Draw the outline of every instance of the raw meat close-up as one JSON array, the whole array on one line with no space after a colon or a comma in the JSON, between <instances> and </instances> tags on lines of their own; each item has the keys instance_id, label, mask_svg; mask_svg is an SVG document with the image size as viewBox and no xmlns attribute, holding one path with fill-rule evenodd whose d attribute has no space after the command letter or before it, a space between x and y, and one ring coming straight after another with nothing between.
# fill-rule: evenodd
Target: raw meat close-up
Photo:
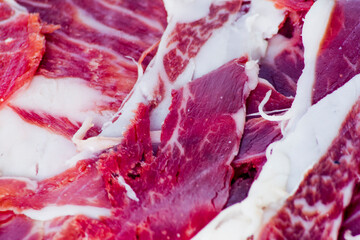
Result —
<instances>
[{"instance_id":1,"label":"raw meat close-up","mask_svg":"<svg viewBox=\"0 0 360 240\"><path fill-rule=\"evenodd\" d=\"M0 0L0 239L8 240L69 239L93 239L146 240L150 239L237 240L307 239L340 240L360 239L360 35L360 0Z\"/></svg>"}]
</instances>

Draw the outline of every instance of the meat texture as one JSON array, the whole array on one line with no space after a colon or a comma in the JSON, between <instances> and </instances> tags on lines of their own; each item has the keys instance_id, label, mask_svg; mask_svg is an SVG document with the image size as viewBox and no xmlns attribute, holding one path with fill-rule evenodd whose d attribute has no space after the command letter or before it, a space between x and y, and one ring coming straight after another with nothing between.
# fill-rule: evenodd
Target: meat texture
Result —
<instances>
[{"instance_id":1,"label":"meat texture","mask_svg":"<svg viewBox=\"0 0 360 240\"><path fill-rule=\"evenodd\" d=\"M85 120L89 120L93 126L79 141L98 135L104 123L110 120L134 85L138 74L137 60L144 69L155 54L151 50L159 40L166 26L166 13L162 1L96 1L84 3L83 1L18 1L18 6L14 1L1 1L4 18L2 26L3 38L1 48L23 48L11 55L10 61L4 61L1 74L9 75L2 84L4 91L10 94L17 90L17 94L7 101L0 110L0 124L8 127L0 129L0 147L2 151L0 162L1 169L4 175L20 176L43 179L56 175L70 167L67 161L76 155L81 148L72 142L72 138ZM9 11L7 2L16 7ZM5 52L1 57L9 57L9 52ZM14 68L25 68L20 72ZM19 89L27 81L27 86ZM12 138L7 137L11 131ZM49 161L50 154L53 161Z\"/></svg>"},{"instance_id":2,"label":"meat texture","mask_svg":"<svg viewBox=\"0 0 360 240\"><path fill-rule=\"evenodd\" d=\"M301 36L303 24L303 19L307 11L301 11L297 12L289 10L288 15L284 21L282 26L279 30L279 33L270 39L265 57L260 60L260 70L259 77L266 79L271 83L278 92L288 97L294 97L297 89L297 82L301 74L304 67L304 49Z\"/></svg>"},{"instance_id":3,"label":"meat texture","mask_svg":"<svg viewBox=\"0 0 360 240\"><path fill-rule=\"evenodd\" d=\"M333 142L326 153L305 176L295 193L287 199L283 206L262 230L259 239L335 239L337 238L344 211L350 201L354 186L357 180L359 173L359 141L360 101L358 100L345 120L339 132L339 134Z\"/></svg>"},{"instance_id":4,"label":"meat texture","mask_svg":"<svg viewBox=\"0 0 360 240\"><path fill-rule=\"evenodd\" d=\"M64 204L87 205L112 209L112 217L93 220L80 215L73 217L61 217L68 222L53 237L79 238L86 235L97 237L102 233L124 239L187 239L198 231L222 209L227 200L232 170L230 163L239 146L245 119L245 103L250 91L257 84L247 77L244 64L238 61L232 61L217 70L194 81L173 93L173 99L169 114L164 122L159 150L156 156L152 156L149 125L149 108L144 105L139 107L136 119L131 127L124 136L123 143L99 155L96 161L80 161L76 167L50 179L30 184L25 181L12 179L2 179L2 183L1 208L5 211L13 210L26 213L26 209L41 209L47 204L60 206ZM19 215L7 218L2 225L2 230L10 227L19 220L30 221L25 216ZM85 187L80 190L75 187L80 185ZM51 219L41 224L51 224ZM37 226L37 221L32 221L33 227ZM52 234L42 229L45 235ZM23 189L16 192L12 188Z\"/></svg>"},{"instance_id":5,"label":"meat texture","mask_svg":"<svg viewBox=\"0 0 360 240\"><path fill-rule=\"evenodd\" d=\"M0 88L0 103L3 104L13 94L20 88L31 81L39 65L45 50L45 38L42 32L42 26L38 14L29 14L19 6L13 3L11 4L0 0L0 32L2 33L0 39L0 77L1 81Z\"/></svg>"},{"instance_id":6,"label":"meat texture","mask_svg":"<svg viewBox=\"0 0 360 240\"><path fill-rule=\"evenodd\" d=\"M359 42L360 36L359 25L360 21L357 14L360 9L360 6L357 1L353 1L337 0L329 20L328 26L321 45L319 49L318 56L316 60L316 72L314 85L313 87L312 102L315 103L338 88L342 86L354 76L360 73L359 62L360 58L358 52L360 47Z\"/></svg>"},{"instance_id":7,"label":"meat texture","mask_svg":"<svg viewBox=\"0 0 360 240\"><path fill-rule=\"evenodd\" d=\"M117 110L123 100L132 88L137 78L137 68L135 61L139 60L143 52L159 40L166 26L166 13L161 1L119 1L77 1L35 1L19 0L18 3L27 8L29 12L38 13L42 21L60 26L53 34L46 34L46 52L37 74L50 78L77 77L87 81L90 86L115 99L113 103L103 107ZM153 55L152 52L143 62L146 66Z\"/></svg>"},{"instance_id":8,"label":"meat texture","mask_svg":"<svg viewBox=\"0 0 360 240\"><path fill-rule=\"evenodd\" d=\"M281 139L282 135L279 122L273 122L260 118L254 118L246 121L243 136L240 147L239 152L232 162L232 166L234 169L234 175L232 182L228 201L226 207L228 207L238 202L240 202L247 197L248 192L253 182L257 177L266 161L266 150L269 145L274 142Z\"/></svg>"}]
</instances>

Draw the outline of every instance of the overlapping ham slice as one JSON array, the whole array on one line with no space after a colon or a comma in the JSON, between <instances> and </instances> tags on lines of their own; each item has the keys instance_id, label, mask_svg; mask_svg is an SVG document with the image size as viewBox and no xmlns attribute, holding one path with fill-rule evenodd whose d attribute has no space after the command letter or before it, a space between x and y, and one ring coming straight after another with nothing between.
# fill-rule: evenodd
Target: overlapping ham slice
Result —
<instances>
[{"instance_id":1,"label":"overlapping ham slice","mask_svg":"<svg viewBox=\"0 0 360 240\"><path fill-rule=\"evenodd\" d=\"M274 87L280 93L286 96L295 96L297 83L304 67L304 56L303 58L304 51L301 34L303 24L302 20L306 13L307 12L289 12L282 26L279 30L279 33L269 40L269 45L265 57L260 60L260 70L259 77L263 78L270 82Z\"/></svg>"},{"instance_id":2,"label":"overlapping ham slice","mask_svg":"<svg viewBox=\"0 0 360 240\"><path fill-rule=\"evenodd\" d=\"M125 175L124 178L136 194L138 201L132 201L129 207L119 212L119 218L115 217L115 222L124 228L120 230L118 237L125 239L135 239L135 234L140 239L187 239L191 237L222 209L227 199L229 184L232 174L230 163L238 148L245 118L245 100L251 89L256 85L256 80L248 78L245 72L245 66L237 61L233 61L174 92L169 114L165 120L162 130L161 143L156 157L151 161L138 162L137 174ZM121 166L122 158L120 154L118 160Z\"/></svg>"},{"instance_id":3,"label":"overlapping ham slice","mask_svg":"<svg viewBox=\"0 0 360 240\"><path fill-rule=\"evenodd\" d=\"M358 52L359 46L360 31L358 30L360 21L357 16L357 13L360 7L357 1L349 1L337 0L330 16L327 31L323 36L323 40L319 48L318 55L316 59L315 75L315 79L313 84L312 103L316 103L325 96L343 85L353 77L360 73Z\"/></svg>"},{"instance_id":4,"label":"overlapping ham slice","mask_svg":"<svg viewBox=\"0 0 360 240\"><path fill-rule=\"evenodd\" d=\"M0 90L0 103L3 104L13 94L20 88L31 81L39 65L45 50L45 39L42 33L42 24L40 23L39 16L35 14L28 14L23 8L16 4L0 1L0 32L2 33L0 39L0 77L1 81Z\"/></svg>"},{"instance_id":5,"label":"overlapping ham slice","mask_svg":"<svg viewBox=\"0 0 360 240\"><path fill-rule=\"evenodd\" d=\"M177 89L193 79L194 71L194 60L203 46L216 31L222 28L226 24L232 23L241 6L242 1L229 0L216 3L209 1L205 4L204 9L210 12L200 13L198 17L195 13L195 18L184 22L181 17L186 16L186 12L171 12L171 1L167 4L170 21L160 43L156 57L147 70L144 75L140 77L138 82L131 93L129 97L118 113L118 118L114 119L113 124L104 127L101 135L106 136L121 136L133 114L132 111L137 108L137 105L142 102L153 102L154 106L152 116L152 130L159 130L167 114L171 99L170 93L172 89ZM186 11L190 11L198 4L195 0L193 4L185 7Z\"/></svg>"},{"instance_id":6,"label":"overlapping ham slice","mask_svg":"<svg viewBox=\"0 0 360 240\"><path fill-rule=\"evenodd\" d=\"M315 65L314 76L310 82L307 89L313 84L311 95L311 103L316 103L335 90L342 87L345 83L351 80L358 73L356 61L360 58L353 49L357 47L357 30L358 20L355 14L357 3L350 1L335 1L329 20L328 26L322 37L324 37L320 45ZM313 218L317 223L318 227L315 228L308 224L301 224L301 219L297 224L297 229L301 228L306 225L302 232L303 236L307 234L320 234L320 225L323 226L322 230L328 229L327 232L332 232L327 235L322 235L322 239L328 239L332 233L333 238L346 239L350 239L359 234L356 226L358 225L357 215L358 195L357 186L353 191L354 185L358 184L357 177L353 178L345 171L351 171L358 168L349 166L349 169L336 167L342 176L348 176L348 179L343 180L334 173L328 173L322 172L315 166L304 180L300 187L293 197L289 198L286 203L269 225L265 232L264 236L273 236L272 229L277 228L279 221L284 222L283 217L291 217L298 215L291 210L284 214L285 209L294 205L303 189L310 187L319 189L320 192L321 186L316 186L316 181L311 184L306 180L317 174L320 181L325 181L326 177L335 178L331 187L326 190L327 193L336 192L338 200L328 195L327 199L333 199L332 204L336 204L336 211L331 212L331 217L324 217L321 212L310 211ZM355 117L356 113L351 113L344 124L349 124L352 126L349 134L344 134L347 130L343 127L344 130L340 130L339 134L334 142L334 146L329 148L329 153L339 148L348 148L348 143L341 142L341 138L346 139L357 133L354 129L358 120L350 120ZM315 203L316 201L326 203L330 208L330 200L326 201L314 196L311 202L308 197L301 205L310 207L320 205ZM286 234L293 235L295 227L293 226L283 230L277 232L284 237ZM327 165L326 169L330 169L331 164L325 162L326 154L318 164ZM351 149L341 150L341 155L346 156ZM338 234L342 218L344 218L339 235ZM351 142L356 145L357 135ZM300 216L306 216L310 212L303 212ZM345 93L343 97L349 98L349 94ZM344 209L349 203L349 206L343 214ZM348 190L344 187L348 184ZM309 192L307 196L313 196ZM353 111L357 109L356 104ZM356 160L356 153L353 153ZM285 229L285 224L281 229ZM349 202L352 195L351 203ZM353 158L349 155L349 159ZM332 157L337 155L332 154Z\"/></svg>"},{"instance_id":7,"label":"overlapping ham slice","mask_svg":"<svg viewBox=\"0 0 360 240\"><path fill-rule=\"evenodd\" d=\"M61 210L64 204L99 206L98 203L102 202L101 207L108 207L108 198L113 207L111 218L103 218L99 223L111 228L110 233L121 239L188 239L198 231L222 209L227 200L229 184L232 174L231 162L238 149L245 119L245 101L250 92L256 85L256 79L249 79L244 66L240 61L233 61L174 92L169 114L165 120L162 130L161 141L157 156L152 157L149 124L149 108L144 105L140 106L133 127L125 134L123 142L115 148L101 154L96 162L80 161L75 169L71 169L56 177L39 182L36 187L14 179L2 179L4 189L1 190L1 208L9 209L35 217L34 211L50 203L55 204ZM99 228L97 220L84 219L85 227L74 219L62 227L54 237L76 230L79 238L86 235L91 236L91 229ZM16 216L8 219L1 225L4 230L19 220L28 221L26 217ZM71 192L72 186L83 186L75 192ZM11 187L24 190L15 192ZM106 189L107 195L101 194ZM60 193L65 197L58 198Z\"/></svg>"},{"instance_id":8,"label":"overlapping ham slice","mask_svg":"<svg viewBox=\"0 0 360 240\"><path fill-rule=\"evenodd\" d=\"M126 239L139 237L144 238L178 238L187 239L192 236L223 208L227 200L232 169L229 164L237 152L245 119L245 99L257 83L257 68L253 61L244 64L250 58L256 59L264 54L265 37L274 34L283 17L283 11L272 9L277 14L275 21L270 21L270 30L266 27L257 29L256 23L264 20L257 12L264 1L255 1L249 12L239 14L241 1L223 1L208 4L209 12L181 23L175 14L169 17L174 19L160 45L158 54L124 106L135 98L136 104L127 109L137 111L119 129L123 139L120 145L86 160L79 161L77 165L60 174L44 172L44 165L30 162L30 166L36 172L30 177L41 176L44 180L32 181L16 178L2 178L2 209L7 216L2 225L2 229L11 229L17 221L31 222L33 227L23 231L31 235L32 230L40 233L39 237L63 239L89 237L111 238L115 235ZM54 77L42 64L38 73L30 86L10 102L2 114L3 121L16 115L31 123L34 130L39 128L66 139L71 135L87 113L81 116L72 114L78 109L94 109L91 104L111 106L118 99L102 89L88 87L83 80L91 80L74 75ZM194 64L202 61L202 49L210 49L222 34L244 29L246 19L254 19L255 36L259 41L247 48L252 39L243 32L229 41L231 47L237 38L244 40L244 47L218 59L211 69L217 69L209 74L205 64L194 69ZM78 99L80 105L73 107L62 100L61 108L70 109L66 114L53 112L54 106L43 105L42 98L33 97L36 92L51 98L51 102L57 102L52 93L60 93L64 96L73 96L86 90L90 101ZM156 109L163 111L159 119L163 119L162 138L156 157L152 155L149 125L159 127L159 122L149 121L149 114L156 116ZM28 9L39 7L40 15L45 13L40 9L54 10L50 3L23 1ZM81 7L69 12L75 20L86 15ZM179 218L173 218L173 204L180 206ZM235 57L242 57L218 69L222 62ZM154 87L144 92L144 78ZM80 214L94 217L105 216L110 208L112 216L91 219ZM67 7L79 6L79 2L65 2ZM173 93L173 101L169 111L171 97L170 93L173 88L179 89ZM187 38L180 38L184 30L190 31ZM65 25L65 34L69 27L78 26L76 20L73 25ZM57 56L56 46L49 44L51 50ZM136 98L139 93L146 95L139 102ZM62 35L61 28L50 37ZM187 67L178 70L180 60ZM62 67L63 59L54 57ZM195 182L202 182L197 187L198 191L194 191ZM72 154L61 158L68 161ZM168 224L166 233L161 227ZM88 136L96 135L96 128ZM38 220L31 221L24 214ZM95 126L104 121L97 119ZM7 175L17 175L8 170ZM90 140L105 139L101 136ZM76 189L79 184L87 187ZM178 53L175 46L184 51ZM18 146L10 141L10 147ZM86 211L95 211L93 216ZM92 68L89 74L97 72ZM45 55L44 62L50 61ZM63 73L58 68L55 73ZM33 109L36 104L41 109ZM199 31L191 32L194 27ZM75 204L77 211L72 212ZM53 126L46 126L51 121ZM58 22L46 20L54 24ZM158 109L162 102L166 103ZM20 189L15 193L14 188ZM56 40L62 44L61 39Z\"/></svg>"},{"instance_id":9,"label":"overlapping ham slice","mask_svg":"<svg viewBox=\"0 0 360 240\"><path fill-rule=\"evenodd\" d=\"M344 211L350 201L355 183L358 181L359 169L359 123L360 119L359 108L359 99L351 109L335 138L324 156L308 171L298 187L295 193L290 196L262 230L258 239L337 239Z\"/></svg>"},{"instance_id":10,"label":"overlapping ham slice","mask_svg":"<svg viewBox=\"0 0 360 240\"><path fill-rule=\"evenodd\" d=\"M351 8L352 1L317 1L306 18L303 35L305 44L305 69L300 79L294 103L291 110L285 115L285 119L290 115L291 119L285 130L285 137L280 141L271 145L268 150L267 161L258 178L251 187L247 198L239 205L234 206L232 210L243 217L234 217L234 212L227 211L228 215L223 215L222 221L215 222L216 226L229 231L231 226L242 225L245 232L253 228L249 233L240 235L244 237L254 234L253 239L338 239L350 239L359 233L356 226L358 201L357 192L354 188L358 181L358 152L356 147L358 143L359 77L356 73L356 68L348 62L331 74L334 84L329 80L324 81L329 64L329 59L335 59L346 57L341 47L346 47L349 41L356 38L356 31L345 35L337 35L347 28L349 22L353 22L353 15L349 12L343 15L339 13ZM310 29L315 29L320 34L315 38L311 37ZM318 82L322 84L327 81L327 86L317 87ZM230 220L232 215L232 225L223 223ZM336 50L331 44L337 42ZM334 55L330 58L329 51ZM359 57L352 55L355 60ZM344 217L344 226L341 225Z\"/></svg>"},{"instance_id":11,"label":"overlapping ham slice","mask_svg":"<svg viewBox=\"0 0 360 240\"><path fill-rule=\"evenodd\" d=\"M229 198L227 203L227 207L232 205L245 199L253 182L257 177L266 161L266 148L272 143L282 138L279 122L273 122L260 118L252 118L254 119L247 120L245 125L244 132L239 152L233 161L232 166L234 169L234 175L232 182Z\"/></svg>"},{"instance_id":12,"label":"overlapping ham slice","mask_svg":"<svg viewBox=\"0 0 360 240\"><path fill-rule=\"evenodd\" d=\"M77 148L71 139L86 119L92 120L93 126L83 138L92 137L98 135L103 124L109 121L133 86L137 78L138 70L136 61L140 61L145 68L155 53L151 52L141 57L143 52L159 41L166 25L166 13L161 1L135 2L130 1L126 2L98 1L86 5L81 1L66 2L46 1L17 1L24 7L11 3L18 7L11 10L4 8L4 19L12 14L18 14L2 24L1 31L5 32L3 46L13 47L22 46L23 50L17 52L2 68L1 74L19 74L14 90L8 89L8 83L4 82L2 87L11 94L16 88L17 92L0 110L0 124L8 128L0 128L0 146L1 150L0 167L3 175L20 176L42 179L55 176L71 166L66 162L78 153ZM44 49L45 40L40 31L45 32L46 44L46 52L38 68ZM25 80L32 83L20 89ZM27 28L30 33L30 37L25 36ZM5 79L15 83L11 76ZM17 71L14 66L25 68ZM8 50L2 56L9 56ZM26 10L34 13L27 15ZM26 23L28 17L31 24ZM39 21L41 17L43 27ZM2 6L7 5L2 1ZM38 47L38 53L34 52Z\"/></svg>"},{"instance_id":13,"label":"overlapping ham slice","mask_svg":"<svg viewBox=\"0 0 360 240\"><path fill-rule=\"evenodd\" d=\"M106 109L110 108L116 111L122 101L131 90L137 78L137 67L134 61L138 61L143 52L159 40L166 26L166 14L161 0L140 2L134 1L97 1L85 2L76 0L67 2L59 1L37 1L19 0L18 3L27 8L29 12L39 13L42 21L60 26L54 33L46 35L46 52L37 74L50 78L59 78L68 77L79 78L86 81L89 86L114 99L112 104L101 106ZM145 67L153 55L151 53L143 62Z\"/></svg>"}]
</instances>

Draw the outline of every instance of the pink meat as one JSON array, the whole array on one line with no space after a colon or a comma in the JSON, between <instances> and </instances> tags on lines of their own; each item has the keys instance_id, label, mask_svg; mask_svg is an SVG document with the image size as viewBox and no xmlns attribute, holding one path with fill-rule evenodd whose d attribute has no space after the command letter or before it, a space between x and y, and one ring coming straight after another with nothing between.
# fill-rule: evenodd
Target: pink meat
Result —
<instances>
[{"instance_id":1,"label":"pink meat","mask_svg":"<svg viewBox=\"0 0 360 240\"><path fill-rule=\"evenodd\" d=\"M271 0L276 3L279 7L288 9L292 11L308 11L314 2L314 0Z\"/></svg>"},{"instance_id":2,"label":"pink meat","mask_svg":"<svg viewBox=\"0 0 360 240\"><path fill-rule=\"evenodd\" d=\"M307 12L302 11L300 12L289 12L282 26L279 30L279 33L269 40L269 44L266 55L260 62L260 70L259 77L263 78L269 81L274 87L280 93L286 96L295 96L297 83L304 67L304 49L302 41L302 33L303 19L306 13Z\"/></svg>"},{"instance_id":3,"label":"pink meat","mask_svg":"<svg viewBox=\"0 0 360 240\"><path fill-rule=\"evenodd\" d=\"M337 0L330 18L329 23L321 44L316 63L316 74L312 99L313 103L317 102L328 94L334 91L338 88L342 86L353 77L360 72L359 62L360 60L358 53L360 49L359 41L360 37L360 20L358 17L360 6L357 1L353 0L348 1L342 0Z\"/></svg>"},{"instance_id":4,"label":"pink meat","mask_svg":"<svg viewBox=\"0 0 360 240\"><path fill-rule=\"evenodd\" d=\"M87 81L91 87L100 90L106 95L117 98L117 102L109 106L116 110L132 88L137 78L137 67L131 59L139 60L142 53L160 39L166 25L166 13L161 0L151 1L113 1L107 0L86 2L77 0L69 1L39 1L17 0L19 4L26 7L30 12L39 13L42 21L61 26L54 33L46 35L46 52L37 74L52 78L69 77L78 77ZM143 63L147 64L152 57L147 57Z\"/></svg>"},{"instance_id":5,"label":"pink meat","mask_svg":"<svg viewBox=\"0 0 360 240\"><path fill-rule=\"evenodd\" d=\"M56 233L49 228L40 228L46 238L67 239L75 239L83 237L107 239L117 238L122 239L189 239L214 217L223 207L227 201L231 179L233 172L230 163L239 146L245 119L244 109L246 100L254 83L247 77L243 63L235 60L173 92L173 99L169 114L165 120L162 130L160 147L156 156L152 155L150 137L149 106L140 104L136 115L121 144L100 154L95 160L80 161L77 166L57 176L39 182L34 190L28 182L10 178L0 180L8 182L1 184L1 208L21 211L28 208L40 209L50 203L60 205L65 204L88 205L112 208L112 217L95 220L82 216L64 217L44 222L44 226L63 223ZM21 215L17 215L0 224L0 229L7 229L15 224L17 219L32 223L29 227L37 227L38 221L32 221ZM129 198L125 188L118 180L121 175L137 195L138 201Z\"/></svg>"},{"instance_id":6,"label":"pink meat","mask_svg":"<svg viewBox=\"0 0 360 240\"><path fill-rule=\"evenodd\" d=\"M110 204L105 189L105 185L102 178L97 169L95 161L84 161L86 160L80 162L74 167L52 178L46 179L38 182L25 179L13 178L0 178L0 209L5 210L10 209L20 211L28 209L34 209L38 210L50 205L57 205L59 206L69 204L110 208Z\"/></svg>"},{"instance_id":7,"label":"pink meat","mask_svg":"<svg viewBox=\"0 0 360 240\"><path fill-rule=\"evenodd\" d=\"M255 89L251 92L246 105L247 112L248 118L250 118L255 115L259 116L259 107L260 103L264 100L265 96L268 91L272 91L269 99L264 106L263 111L268 113L270 115L275 112L277 114L285 112L290 108L293 101L293 97L286 97L277 91L268 83L265 81L259 83Z\"/></svg>"},{"instance_id":8,"label":"pink meat","mask_svg":"<svg viewBox=\"0 0 360 240\"><path fill-rule=\"evenodd\" d=\"M23 120L31 124L33 124L46 129L56 134L65 136L66 138L71 139L77 131L78 131L82 124L81 122L77 122L71 121L66 117L56 116L50 114L46 112L40 111L28 110L8 104L8 106L12 108ZM94 126L88 130L84 139L86 139L89 137L97 136L100 132L100 127Z\"/></svg>"},{"instance_id":9,"label":"pink meat","mask_svg":"<svg viewBox=\"0 0 360 240\"><path fill-rule=\"evenodd\" d=\"M235 121L234 117L239 111L243 111L245 100L249 93L248 79L244 71L244 67L235 61L233 61L205 76L192 82L181 89L173 92L173 99L169 114L166 119L162 128L161 143L157 155L152 161L148 161L145 153L137 176L131 175L128 183L136 193L140 203L132 201L128 208L118 213L119 217L110 221L110 225L116 224L124 227L118 234L118 238L134 239L136 235L140 239L188 239L196 233L218 213L226 203L232 171L230 164L233 154L237 151L243 127L241 123L244 119L244 113ZM118 159L121 165L121 155Z\"/></svg>"},{"instance_id":10,"label":"pink meat","mask_svg":"<svg viewBox=\"0 0 360 240\"><path fill-rule=\"evenodd\" d=\"M42 31L42 26L39 19L39 16L35 14L29 14L9 6L6 2L0 1L0 74L1 83L0 84L0 105L4 102L15 92L20 88L31 81L38 67L45 50L45 40Z\"/></svg>"},{"instance_id":11,"label":"pink meat","mask_svg":"<svg viewBox=\"0 0 360 240\"><path fill-rule=\"evenodd\" d=\"M228 201L226 207L230 206L245 199L253 182L257 177L266 161L266 148L272 143L281 139L282 137L279 122L273 122L260 118L252 118L254 119L247 120L245 126L239 152L232 162L231 164L234 169L234 175L232 182Z\"/></svg>"}]
</instances>

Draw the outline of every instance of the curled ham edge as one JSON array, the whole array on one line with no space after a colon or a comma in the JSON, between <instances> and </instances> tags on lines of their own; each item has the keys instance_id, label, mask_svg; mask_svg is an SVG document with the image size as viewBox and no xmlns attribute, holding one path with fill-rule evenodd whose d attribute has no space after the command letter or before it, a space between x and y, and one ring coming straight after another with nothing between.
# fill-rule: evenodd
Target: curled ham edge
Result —
<instances>
[{"instance_id":1,"label":"curled ham edge","mask_svg":"<svg viewBox=\"0 0 360 240\"><path fill-rule=\"evenodd\" d=\"M312 89L315 79L315 69L316 57L330 17L335 5L335 0L317 0L305 17L303 32L305 67L299 80L296 95L292 106L288 112L281 116L268 116L261 110L272 92L269 91L263 102L259 107L259 111L262 117L272 121L281 121L284 138L271 144L266 151L267 160L258 178L251 187L247 199L224 210L192 239L198 240L203 239L248 239L253 236L256 240L262 228L277 212L281 208L284 201L296 191L308 170L312 168L327 151L331 144L338 134L344 120L360 96L360 74L354 77L344 85L311 107ZM350 195L344 199L345 206L350 203ZM347 232L347 237L352 238Z\"/></svg>"}]
</instances>

